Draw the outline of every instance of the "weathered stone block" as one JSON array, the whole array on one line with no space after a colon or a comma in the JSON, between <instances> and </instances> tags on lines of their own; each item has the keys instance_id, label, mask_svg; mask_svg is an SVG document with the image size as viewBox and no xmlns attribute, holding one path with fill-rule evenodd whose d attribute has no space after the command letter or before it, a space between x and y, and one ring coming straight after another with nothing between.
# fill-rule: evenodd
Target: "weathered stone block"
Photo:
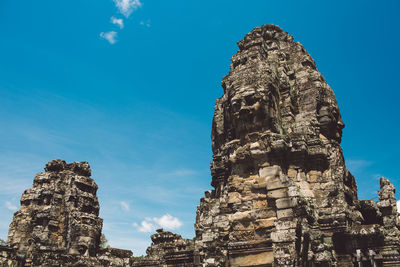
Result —
<instances>
[{"instance_id":1,"label":"weathered stone block","mask_svg":"<svg viewBox=\"0 0 400 267\"><path fill-rule=\"evenodd\" d=\"M270 252L265 252L254 254L243 255L239 255L231 256L229 259L230 266L234 267L249 266L268 266L268 265L273 263L274 259L273 253L272 251Z\"/></svg>"},{"instance_id":2,"label":"weathered stone block","mask_svg":"<svg viewBox=\"0 0 400 267\"><path fill-rule=\"evenodd\" d=\"M280 189L278 189L272 190L267 192L267 197L270 198L275 199L288 197L288 189L284 188Z\"/></svg>"},{"instance_id":3,"label":"weathered stone block","mask_svg":"<svg viewBox=\"0 0 400 267\"><path fill-rule=\"evenodd\" d=\"M267 209L268 207L268 203L266 199L264 200L257 200L253 201L253 209Z\"/></svg>"},{"instance_id":4,"label":"weathered stone block","mask_svg":"<svg viewBox=\"0 0 400 267\"><path fill-rule=\"evenodd\" d=\"M290 208L294 207L297 203L296 204L296 199L292 198L281 198L276 200L276 207L279 209L283 209Z\"/></svg>"},{"instance_id":5,"label":"weathered stone block","mask_svg":"<svg viewBox=\"0 0 400 267\"><path fill-rule=\"evenodd\" d=\"M240 221L247 220L247 221L251 220L251 211L247 211L243 212L237 212L233 214L229 215L229 221Z\"/></svg>"},{"instance_id":6,"label":"weathered stone block","mask_svg":"<svg viewBox=\"0 0 400 267\"><path fill-rule=\"evenodd\" d=\"M293 217L294 213L293 215L293 209L289 208L287 209L283 209L277 210L277 217L278 219L287 218Z\"/></svg>"},{"instance_id":7,"label":"weathered stone block","mask_svg":"<svg viewBox=\"0 0 400 267\"><path fill-rule=\"evenodd\" d=\"M255 223L255 227L256 229L263 228L268 228L273 227L275 222L278 219L275 217L270 217L272 218L262 219L258 219Z\"/></svg>"},{"instance_id":8,"label":"weathered stone block","mask_svg":"<svg viewBox=\"0 0 400 267\"><path fill-rule=\"evenodd\" d=\"M228 193L228 203L240 203L241 201L241 197L240 193L236 192L232 192Z\"/></svg>"}]
</instances>

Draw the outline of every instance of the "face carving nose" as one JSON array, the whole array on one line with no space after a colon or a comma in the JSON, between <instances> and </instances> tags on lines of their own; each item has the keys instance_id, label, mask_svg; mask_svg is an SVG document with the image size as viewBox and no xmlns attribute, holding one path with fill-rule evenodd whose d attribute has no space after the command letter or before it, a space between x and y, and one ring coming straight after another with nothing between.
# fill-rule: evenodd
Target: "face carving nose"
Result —
<instances>
[{"instance_id":1,"label":"face carving nose","mask_svg":"<svg viewBox=\"0 0 400 267\"><path fill-rule=\"evenodd\" d=\"M340 119L339 118L337 125L338 123L338 128L341 129L343 129L345 126L344 122Z\"/></svg>"},{"instance_id":2,"label":"face carving nose","mask_svg":"<svg viewBox=\"0 0 400 267\"><path fill-rule=\"evenodd\" d=\"M245 107L243 108L241 108L239 112L239 116L242 117L246 117L250 115L251 114L250 109L251 108Z\"/></svg>"}]
</instances>

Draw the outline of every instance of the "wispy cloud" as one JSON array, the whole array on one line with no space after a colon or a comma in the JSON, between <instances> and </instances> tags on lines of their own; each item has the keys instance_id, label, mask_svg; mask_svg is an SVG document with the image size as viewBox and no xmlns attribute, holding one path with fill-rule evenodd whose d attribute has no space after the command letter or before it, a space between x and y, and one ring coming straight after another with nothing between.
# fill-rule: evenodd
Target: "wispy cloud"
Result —
<instances>
[{"instance_id":1,"label":"wispy cloud","mask_svg":"<svg viewBox=\"0 0 400 267\"><path fill-rule=\"evenodd\" d=\"M5 204L6 208L9 210L13 211L17 210L17 206L8 201L6 201Z\"/></svg>"},{"instance_id":2,"label":"wispy cloud","mask_svg":"<svg viewBox=\"0 0 400 267\"><path fill-rule=\"evenodd\" d=\"M146 20L148 21L140 21L140 25L144 26L149 28L151 26L150 21L151 20Z\"/></svg>"},{"instance_id":3,"label":"wispy cloud","mask_svg":"<svg viewBox=\"0 0 400 267\"><path fill-rule=\"evenodd\" d=\"M156 228L160 227L163 228L170 230L175 230L181 227L182 226L182 222L177 218L169 214L166 214L158 218L157 217L151 218L145 218L140 224L134 223L133 222L133 226L137 228L138 231L143 232L154 232Z\"/></svg>"},{"instance_id":4,"label":"wispy cloud","mask_svg":"<svg viewBox=\"0 0 400 267\"><path fill-rule=\"evenodd\" d=\"M126 211L130 211L130 207L128 203L124 201L121 201L120 204L122 209Z\"/></svg>"},{"instance_id":5,"label":"wispy cloud","mask_svg":"<svg viewBox=\"0 0 400 267\"><path fill-rule=\"evenodd\" d=\"M124 25L123 19L119 19L113 16L112 16L110 20L112 24L118 25L120 28L121 29L123 29Z\"/></svg>"},{"instance_id":6,"label":"wispy cloud","mask_svg":"<svg viewBox=\"0 0 400 267\"><path fill-rule=\"evenodd\" d=\"M4 148L3 152L4 154L0 155L0 182L1 186L0 191L0 197L4 197L4 200L10 200L14 198L18 199L24 191L32 186L32 181L35 174L42 169L40 168L45 165L46 160L38 155L28 153L11 151ZM23 142L23 137L21 137L20 142ZM43 136L43 138L50 137L48 136ZM48 141L49 143L52 141Z\"/></svg>"},{"instance_id":7,"label":"wispy cloud","mask_svg":"<svg viewBox=\"0 0 400 267\"><path fill-rule=\"evenodd\" d=\"M118 33L114 31L111 31L107 32L102 32L100 33L100 37L105 39L111 44L115 44L117 40L116 41L117 34Z\"/></svg>"},{"instance_id":8,"label":"wispy cloud","mask_svg":"<svg viewBox=\"0 0 400 267\"><path fill-rule=\"evenodd\" d=\"M372 177L377 180L378 180L382 177L384 176L381 174L373 174Z\"/></svg>"},{"instance_id":9,"label":"wispy cloud","mask_svg":"<svg viewBox=\"0 0 400 267\"><path fill-rule=\"evenodd\" d=\"M175 170L171 172L166 174L168 176L180 177L185 176L191 176L197 174L197 171L189 169L178 169L176 170Z\"/></svg>"},{"instance_id":10,"label":"wispy cloud","mask_svg":"<svg viewBox=\"0 0 400 267\"><path fill-rule=\"evenodd\" d=\"M0 196L3 195L18 197L19 196L28 188L32 186L32 181L28 179L23 179L15 178L12 180L10 180L12 176L8 176L8 177L1 175L0 176L0 181L2 185L0 192Z\"/></svg>"},{"instance_id":11,"label":"wispy cloud","mask_svg":"<svg viewBox=\"0 0 400 267\"><path fill-rule=\"evenodd\" d=\"M140 0L114 0L114 2L119 11L126 17L128 17L130 16L132 12L136 10L142 6L142 2L141 4Z\"/></svg>"},{"instance_id":12,"label":"wispy cloud","mask_svg":"<svg viewBox=\"0 0 400 267\"><path fill-rule=\"evenodd\" d=\"M347 160L346 159L346 164L348 169L352 172L356 173L364 170L364 169L372 164L372 162L364 160L360 160L356 159L357 160L351 159Z\"/></svg>"}]
</instances>

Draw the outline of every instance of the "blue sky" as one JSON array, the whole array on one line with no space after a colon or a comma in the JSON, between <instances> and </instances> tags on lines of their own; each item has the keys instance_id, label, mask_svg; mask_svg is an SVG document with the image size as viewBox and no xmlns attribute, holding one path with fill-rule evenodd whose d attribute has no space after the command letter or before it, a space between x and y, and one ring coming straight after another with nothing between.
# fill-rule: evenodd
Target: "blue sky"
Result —
<instances>
[{"instance_id":1,"label":"blue sky","mask_svg":"<svg viewBox=\"0 0 400 267\"><path fill-rule=\"evenodd\" d=\"M214 100L222 95L221 78L228 73L231 56L237 51L236 42L256 26L272 23L280 26L302 43L317 63L318 68L335 92L346 127L342 142L347 166L357 178L360 199L374 199L379 186L378 176L385 175L400 189L397 154L399 150L399 66L399 1L231 1L87 0L52 0L30 1L0 0L0 185L0 238L5 239L12 215L19 207L19 198L24 190L31 187L34 175L42 171L46 162L57 157L69 161L88 161L92 168L92 176L99 186L100 215L104 220L103 230L113 247L132 249L135 255L143 254L150 243L149 232L161 225L188 238L193 238L196 207L205 190L210 189L209 164L212 158L210 137Z\"/></svg>"}]
</instances>

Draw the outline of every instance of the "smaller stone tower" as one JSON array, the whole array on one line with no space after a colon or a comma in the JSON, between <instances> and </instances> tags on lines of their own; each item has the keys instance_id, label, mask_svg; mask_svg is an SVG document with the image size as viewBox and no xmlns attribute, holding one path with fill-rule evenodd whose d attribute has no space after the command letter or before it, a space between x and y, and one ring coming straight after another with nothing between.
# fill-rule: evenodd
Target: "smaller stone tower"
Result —
<instances>
[{"instance_id":1,"label":"smaller stone tower","mask_svg":"<svg viewBox=\"0 0 400 267\"><path fill-rule=\"evenodd\" d=\"M16 212L10 225L6 246L0 246L0 266L116 266L129 266L132 255L132 251L113 248L100 248L100 239L103 221L99 216L99 202L96 194L98 187L91 177L91 170L88 162L76 162L69 164L61 160L53 160L46 164L45 173L40 173L35 176L32 188L24 191L21 198L21 209Z\"/></svg>"},{"instance_id":2,"label":"smaller stone tower","mask_svg":"<svg viewBox=\"0 0 400 267\"><path fill-rule=\"evenodd\" d=\"M91 177L91 169L87 162L76 162L69 164L61 160L53 160L46 164L45 172L37 174L34 180L32 189L26 189L21 198L21 209L15 213L9 229L7 244L23 253L39 249L62 249L69 254L78 255L95 256L99 246L102 227L102 219L98 217L99 213L99 204L96 194L98 187Z\"/></svg>"}]
</instances>

